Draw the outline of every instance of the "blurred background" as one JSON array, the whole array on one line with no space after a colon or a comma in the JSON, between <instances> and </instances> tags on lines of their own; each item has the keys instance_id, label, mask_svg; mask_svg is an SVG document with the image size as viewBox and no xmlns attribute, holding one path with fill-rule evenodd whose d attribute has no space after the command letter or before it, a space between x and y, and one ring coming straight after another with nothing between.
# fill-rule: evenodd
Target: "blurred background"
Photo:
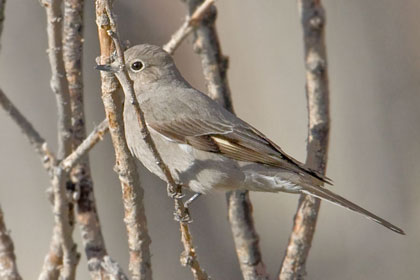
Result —
<instances>
[{"instance_id":1,"label":"blurred background","mask_svg":"<svg viewBox=\"0 0 420 280\"><path fill-rule=\"evenodd\" d=\"M420 193L420 124L420 37L419 0L369 0L323 0L327 15L326 35L331 96L331 135L327 175L335 182L333 190L401 227L407 232L407 236L400 236L360 216L323 202L312 248L307 266L308 279L417 279L420 254L420 225L418 216ZM288 153L301 161L305 161L307 125L302 34L296 1L281 1L219 0L217 26L224 53L230 57L229 79L236 113L270 137ZM15 245L19 270L26 279L34 279L38 275L50 241L53 217L45 192L50 182L37 156L15 124L0 110L0 202ZM48 141L52 147L56 147L56 114L55 99L49 87L50 71L46 53L47 44L45 11L37 1L8 1L0 55L0 86L11 99ZM192 230L201 263L214 279L241 279L226 212L224 193L208 194L192 205ZM172 218L173 202L167 196L164 184L141 167L141 175L146 194L145 202L151 239L153 273L155 279L191 279L190 270L179 265L179 255L182 250L178 225ZM120 183L113 170L114 156L110 139L107 135L104 141L96 146L90 154L96 199L108 252L127 270L128 256L126 232L123 220ZM164 44L183 21L187 9L181 1L147 0L116 1L115 6L122 38L136 44L145 42L160 45ZM276 276L284 254L299 196L287 194L252 193L251 197L264 261L271 276ZM89 131L105 117L101 100L99 73L94 69L95 59L99 54L93 1L86 1L84 58L86 114ZM205 90L199 58L193 53L190 38L176 51L175 60L186 79L199 89ZM89 279L84 256L78 268L78 279ZM73 236L81 244L77 227Z\"/></svg>"}]
</instances>

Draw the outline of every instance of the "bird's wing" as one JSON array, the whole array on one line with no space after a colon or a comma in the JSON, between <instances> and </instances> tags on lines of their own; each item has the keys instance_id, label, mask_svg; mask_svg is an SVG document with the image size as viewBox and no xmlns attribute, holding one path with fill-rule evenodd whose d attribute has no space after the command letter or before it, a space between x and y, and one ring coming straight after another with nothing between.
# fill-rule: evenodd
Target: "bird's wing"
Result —
<instances>
[{"instance_id":1,"label":"bird's wing","mask_svg":"<svg viewBox=\"0 0 420 280\"><path fill-rule=\"evenodd\" d=\"M164 89L139 96L140 103L145 112L145 118L148 126L170 140L190 145L195 148L204 151L222 154L227 157L240 161L259 163L281 168L300 174L306 174L323 182L331 184L329 179L308 168L282 151L280 147L271 141L259 131L226 110L204 94L193 89L179 89L171 86L166 93Z\"/></svg>"},{"instance_id":2,"label":"bird's wing","mask_svg":"<svg viewBox=\"0 0 420 280\"><path fill-rule=\"evenodd\" d=\"M148 126L172 141L188 144L197 149L209 152L219 153L236 160L241 161L260 163L285 169L301 174L308 174L324 182L331 184L330 180L314 171L307 168L299 162L286 154L275 144L266 137L260 132L248 124L242 121L230 122L216 114L210 118L202 119L196 118L192 115L167 121L156 121L148 122Z\"/></svg>"}]
</instances>

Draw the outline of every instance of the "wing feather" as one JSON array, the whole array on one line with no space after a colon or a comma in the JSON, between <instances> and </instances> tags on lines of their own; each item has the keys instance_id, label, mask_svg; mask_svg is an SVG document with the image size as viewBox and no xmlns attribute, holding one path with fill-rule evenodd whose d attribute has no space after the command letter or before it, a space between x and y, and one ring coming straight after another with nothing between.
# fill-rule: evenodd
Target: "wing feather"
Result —
<instances>
[{"instance_id":1,"label":"wing feather","mask_svg":"<svg viewBox=\"0 0 420 280\"><path fill-rule=\"evenodd\" d=\"M164 121L156 121L148 124L153 129L166 137L178 142L188 144L197 149L209 152L220 153L235 160L265 164L293 171L299 173L308 174L326 183L331 183L329 179L307 168L303 165L283 152L280 147L271 141L263 134L251 126L242 122L234 124L230 124L220 119L218 122L200 119L196 119L189 117L185 117L180 119L163 122Z\"/></svg>"}]
</instances>

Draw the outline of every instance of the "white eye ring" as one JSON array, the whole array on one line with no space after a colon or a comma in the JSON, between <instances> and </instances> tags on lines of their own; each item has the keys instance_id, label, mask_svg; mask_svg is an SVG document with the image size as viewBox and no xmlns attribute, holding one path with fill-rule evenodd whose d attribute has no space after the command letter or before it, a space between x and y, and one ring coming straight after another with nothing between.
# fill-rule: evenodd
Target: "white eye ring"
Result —
<instances>
[{"instance_id":1,"label":"white eye ring","mask_svg":"<svg viewBox=\"0 0 420 280\"><path fill-rule=\"evenodd\" d=\"M138 60L134 62L130 65L131 70L135 72L137 72L141 71L144 67L144 63L142 61Z\"/></svg>"}]
</instances>

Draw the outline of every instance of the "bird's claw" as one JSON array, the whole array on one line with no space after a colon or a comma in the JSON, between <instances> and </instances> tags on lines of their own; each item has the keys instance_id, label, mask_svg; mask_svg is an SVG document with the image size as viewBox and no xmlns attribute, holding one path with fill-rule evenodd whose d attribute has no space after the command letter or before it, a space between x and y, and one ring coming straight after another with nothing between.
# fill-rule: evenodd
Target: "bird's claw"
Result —
<instances>
[{"instance_id":1,"label":"bird's claw","mask_svg":"<svg viewBox=\"0 0 420 280\"><path fill-rule=\"evenodd\" d=\"M168 190L168 196L172 198L173 199L181 199L185 196L182 192L182 185L178 184L175 189L175 190L171 187L173 186L168 185L167 192Z\"/></svg>"}]
</instances>

